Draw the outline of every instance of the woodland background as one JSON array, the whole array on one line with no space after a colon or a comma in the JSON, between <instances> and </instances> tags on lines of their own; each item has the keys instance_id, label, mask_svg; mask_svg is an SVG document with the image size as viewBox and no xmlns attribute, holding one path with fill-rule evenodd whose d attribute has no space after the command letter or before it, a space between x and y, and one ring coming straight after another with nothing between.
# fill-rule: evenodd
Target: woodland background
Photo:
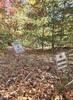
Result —
<instances>
[{"instance_id":1,"label":"woodland background","mask_svg":"<svg viewBox=\"0 0 73 100\"><path fill-rule=\"evenodd\" d=\"M69 60L73 61L73 0L0 0L0 100L73 100L73 84L67 84L73 80L73 63L66 68L67 69L57 70L55 62L53 60L55 49L59 52L61 50L67 53L68 57L70 57ZM25 52L21 54L16 54L12 48L12 44L15 40L19 40L25 49ZM69 53L68 50L72 50Z\"/></svg>"}]
</instances>

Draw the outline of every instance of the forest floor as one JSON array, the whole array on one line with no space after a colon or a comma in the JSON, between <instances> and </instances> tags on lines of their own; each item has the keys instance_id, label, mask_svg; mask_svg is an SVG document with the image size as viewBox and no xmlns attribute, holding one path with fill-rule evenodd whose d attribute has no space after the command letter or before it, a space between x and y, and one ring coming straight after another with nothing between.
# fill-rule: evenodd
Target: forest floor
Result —
<instances>
[{"instance_id":1,"label":"forest floor","mask_svg":"<svg viewBox=\"0 0 73 100\"><path fill-rule=\"evenodd\" d=\"M67 70L67 68L63 70L56 70L56 66L52 59L52 54L47 51L42 52L42 50L37 52L38 51L32 50L28 50L22 54L16 54L13 49L9 50L8 49L6 50L0 50L0 100L73 100L73 85L66 86L66 84L72 80L73 74L71 68L69 71L69 67Z\"/></svg>"}]
</instances>

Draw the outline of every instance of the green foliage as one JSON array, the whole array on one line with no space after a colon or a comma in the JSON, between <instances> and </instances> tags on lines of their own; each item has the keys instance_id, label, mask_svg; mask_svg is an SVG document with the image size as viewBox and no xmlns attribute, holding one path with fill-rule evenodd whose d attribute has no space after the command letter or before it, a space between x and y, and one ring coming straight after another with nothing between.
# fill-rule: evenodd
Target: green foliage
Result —
<instances>
[{"instance_id":1,"label":"green foliage","mask_svg":"<svg viewBox=\"0 0 73 100\"><path fill-rule=\"evenodd\" d=\"M65 86L68 82L68 79L64 77L64 78L61 79L62 83L58 82L57 84L56 82L56 87L59 93L60 91L60 93L64 92Z\"/></svg>"},{"instance_id":2,"label":"green foliage","mask_svg":"<svg viewBox=\"0 0 73 100\"><path fill-rule=\"evenodd\" d=\"M65 88L64 85L59 83L59 85L57 82L56 87L59 93L62 93L63 92Z\"/></svg>"}]
</instances>

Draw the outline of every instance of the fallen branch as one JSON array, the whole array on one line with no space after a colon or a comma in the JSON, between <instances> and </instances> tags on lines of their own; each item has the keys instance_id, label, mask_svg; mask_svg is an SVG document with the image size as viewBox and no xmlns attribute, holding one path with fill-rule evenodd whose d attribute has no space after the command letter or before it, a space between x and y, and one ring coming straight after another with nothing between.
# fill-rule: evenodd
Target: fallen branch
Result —
<instances>
[{"instance_id":1,"label":"fallen branch","mask_svg":"<svg viewBox=\"0 0 73 100\"><path fill-rule=\"evenodd\" d=\"M71 81L67 84L66 83L65 87L73 83L73 80Z\"/></svg>"}]
</instances>

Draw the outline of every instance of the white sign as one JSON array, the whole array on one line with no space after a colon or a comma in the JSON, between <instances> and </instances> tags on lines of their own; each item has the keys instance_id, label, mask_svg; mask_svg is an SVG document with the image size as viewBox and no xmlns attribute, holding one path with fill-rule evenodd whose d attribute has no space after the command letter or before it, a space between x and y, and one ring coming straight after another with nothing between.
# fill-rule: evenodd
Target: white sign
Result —
<instances>
[{"instance_id":1,"label":"white sign","mask_svg":"<svg viewBox=\"0 0 73 100\"><path fill-rule=\"evenodd\" d=\"M24 50L21 44L19 43L21 42L13 42L12 45L14 48L16 53L23 53L24 51Z\"/></svg>"},{"instance_id":2,"label":"white sign","mask_svg":"<svg viewBox=\"0 0 73 100\"><path fill-rule=\"evenodd\" d=\"M60 53L55 56L56 64L59 70L60 69L66 67L67 67L67 58L65 52L62 52Z\"/></svg>"}]
</instances>

